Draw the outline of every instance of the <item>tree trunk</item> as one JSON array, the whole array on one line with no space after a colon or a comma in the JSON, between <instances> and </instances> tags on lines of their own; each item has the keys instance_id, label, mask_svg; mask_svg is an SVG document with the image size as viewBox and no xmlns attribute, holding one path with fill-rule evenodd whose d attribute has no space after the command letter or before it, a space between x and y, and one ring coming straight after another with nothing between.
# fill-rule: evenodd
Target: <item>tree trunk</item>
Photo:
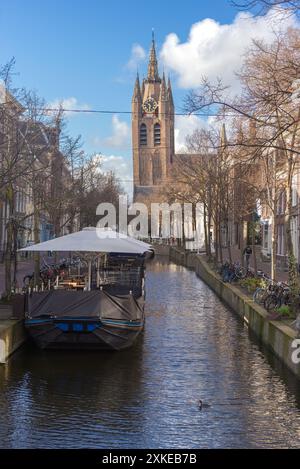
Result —
<instances>
[{"instance_id":1,"label":"tree trunk","mask_svg":"<svg viewBox=\"0 0 300 469\"><path fill-rule=\"evenodd\" d=\"M39 252L34 252L34 286L38 286L39 285L40 275L40 256ZM35 244L40 242L39 223L39 212L37 208L35 206L34 213L34 242Z\"/></svg>"},{"instance_id":2,"label":"tree trunk","mask_svg":"<svg viewBox=\"0 0 300 469\"><path fill-rule=\"evenodd\" d=\"M276 217L275 215L275 211L273 216L272 231L271 235L272 239L271 258L271 277L272 281L276 281L277 279L277 243L277 238L278 234ZM277 211L276 207L275 208Z\"/></svg>"},{"instance_id":3,"label":"tree trunk","mask_svg":"<svg viewBox=\"0 0 300 469\"><path fill-rule=\"evenodd\" d=\"M223 264L223 258L222 245L222 241L221 224L219 219L218 226L218 235L219 249L220 259L220 263Z\"/></svg>"},{"instance_id":4,"label":"tree trunk","mask_svg":"<svg viewBox=\"0 0 300 469\"><path fill-rule=\"evenodd\" d=\"M216 264L218 263L219 253L219 251L218 246L219 248L218 241L218 232L217 219L216 222L214 229L214 236L215 252L215 260Z\"/></svg>"},{"instance_id":5,"label":"tree trunk","mask_svg":"<svg viewBox=\"0 0 300 469\"><path fill-rule=\"evenodd\" d=\"M227 248L228 252L229 262L232 263L232 256L231 249L231 245L229 237L228 223L226 226L227 240Z\"/></svg>"},{"instance_id":6,"label":"tree trunk","mask_svg":"<svg viewBox=\"0 0 300 469\"><path fill-rule=\"evenodd\" d=\"M287 250L288 262L289 288L290 287L292 301L291 302L291 307L294 312L296 312L298 304L299 287L298 283L298 272L296 259L294 253L292 238L291 222L292 220L292 180L293 172L292 163L290 157L288 167L288 181L286 193L287 204L287 208L285 218L286 247Z\"/></svg>"},{"instance_id":7,"label":"tree trunk","mask_svg":"<svg viewBox=\"0 0 300 469\"><path fill-rule=\"evenodd\" d=\"M257 262L255 246L255 224L256 223L252 222L252 231L251 235L252 246L253 264L255 275L257 272Z\"/></svg>"},{"instance_id":8,"label":"tree trunk","mask_svg":"<svg viewBox=\"0 0 300 469\"><path fill-rule=\"evenodd\" d=\"M18 231L18 227L16 223L13 226L13 256L14 260L13 269L13 288L15 291L18 286L17 281L18 257L18 253L17 252L18 246L17 239Z\"/></svg>"},{"instance_id":9,"label":"tree trunk","mask_svg":"<svg viewBox=\"0 0 300 469\"><path fill-rule=\"evenodd\" d=\"M203 212L204 228L205 246L205 251L207 256L209 257L208 244L208 237L207 220L206 206L207 205L203 204Z\"/></svg>"},{"instance_id":10,"label":"tree trunk","mask_svg":"<svg viewBox=\"0 0 300 469\"><path fill-rule=\"evenodd\" d=\"M208 228L208 256L210 261L212 256L211 247L211 239L210 232L212 216L211 213L211 209L212 208L208 207Z\"/></svg>"},{"instance_id":11,"label":"tree trunk","mask_svg":"<svg viewBox=\"0 0 300 469\"><path fill-rule=\"evenodd\" d=\"M11 270L12 258L12 223L11 219L8 220L6 231L6 245L4 257L5 261L5 295L7 298L11 298L12 288Z\"/></svg>"},{"instance_id":12,"label":"tree trunk","mask_svg":"<svg viewBox=\"0 0 300 469\"><path fill-rule=\"evenodd\" d=\"M8 220L6 227L6 238L5 261L5 294L7 298L10 298L12 293L12 280L11 276L12 258L13 236L13 226L14 204L14 194L12 185L10 185L7 190L6 195L7 218Z\"/></svg>"},{"instance_id":13,"label":"tree trunk","mask_svg":"<svg viewBox=\"0 0 300 469\"><path fill-rule=\"evenodd\" d=\"M241 233L241 241L240 246L241 244L240 253L240 261L242 266L244 267L245 261L244 254L244 250L247 244L247 239L245 240L245 223L242 219L241 224L241 228L242 226Z\"/></svg>"},{"instance_id":14,"label":"tree trunk","mask_svg":"<svg viewBox=\"0 0 300 469\"><path fill-rule=\"evenodd\" d=\"M289 265L289 281L293 283L296 279L297 282L297 271L296 260L294 254L294 249L292 239L291 220L292 222L292 189L291 184L292 176L290 176L290 180L287 189L287 209L285 219L286 246L287 250L288 259Z\"/></svg>"}]
</instances>

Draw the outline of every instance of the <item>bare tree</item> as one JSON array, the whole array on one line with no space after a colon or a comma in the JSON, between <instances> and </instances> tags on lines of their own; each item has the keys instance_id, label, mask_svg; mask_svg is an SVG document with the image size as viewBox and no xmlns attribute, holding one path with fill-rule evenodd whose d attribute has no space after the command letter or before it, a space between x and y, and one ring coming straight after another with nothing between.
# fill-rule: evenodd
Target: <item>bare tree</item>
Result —
<instances>
[{"instance_id":1,"label":"bare tree","mask_svg":"<svg viewBox=\"0 0 300 469\"><path fill-rule=\"evenodd\" d=\"M247 121L256 125L258 136L254 144L250 142L230 142L229 146L235 146L244 147L251 150L253 160L259 156L276 152L277 156L276 166L285 176L285 186L287 203L286 218L286 241L289 265L289 276L291 286L295 284L297 268L293 252L293 246L291 232L292 202L292 183L297 159L300 153L299 142L299 107L298 100L294 98L298 94L299 80L299 56L300 52L299 35L297 30L290 29L286 34L277 36L274 42L270 46L255 40L252 48L247 54L243 68L239 75L243 88L242 96L231 99L226 96L226 90L219 81L214 85L205 80L200 92L191 92L186 99L186 110L193 112L218 106L220 114L229 114L233 117L240 116Z\"/></svg>"},{"instance_id":2,"label":"bare tree","mask_svg":"<svg viewBox=\"0 0 300 469\"><path fill-rule=\"evenodd\" d=\"M12 261L14 261L14 282L16 278L17 263L18 231L27 216L24 210L25 203L20 203L27 196L29 191L35 201L35 195L30 181L39 181L38 173L45 168L41 167L41 155L45 153L45 143L41 145L43 115L42 109L43 103L35 93L28 92L24 89L15 89L9 88L11 84L11 76L13 72L14 60L1 69L2 78L0 112L0 156L1 160L0 193L3 202L2 211L2 222L5 226L5 279L7 296L11 295L12 286L11 271Z\"/></svg>"},{"instance_id":3,"label":"bare tree","mask_svg":"<svg viewBox=\"0 0 300 469\"><path fill-rule=\"evenodd\" d=\"M257 12L258 14L262 14L266 12L271 9L286 9L287 12L298 12L300 8L300 0L232 0L230 3L239 9L244 10L249 10Z\"/></svg>"},{"instance_id":4,"label":"bare tree","mask_svg":"<svg viewBox=\"0 0 300 469\"><path fill-rule=\"evenodd\" d=\"M223 246L227 247L229 260L232 261L231 244L231 231L234 211L240 216L251 213L250 202L253 211L253 198L249 195L252 188L245 185L241 191L241 164L236 162L235 154L229 150L224 126L222 126L221 131L198 129L191 135L187 137L187 150L190 156L181 155L177 156L176 167L176 184L170 184L167 188L167 193L170 201L190 202L194 203L202 202L204 212L204 228L206 253L211 259L211 243L210 237L211 229L214 228L215 259L223 262ZM240 183L238 199L235 199L235 186L237 179ZM242 174L246 177L247 172L244 168Z\"/></svg>"}]
</instances>

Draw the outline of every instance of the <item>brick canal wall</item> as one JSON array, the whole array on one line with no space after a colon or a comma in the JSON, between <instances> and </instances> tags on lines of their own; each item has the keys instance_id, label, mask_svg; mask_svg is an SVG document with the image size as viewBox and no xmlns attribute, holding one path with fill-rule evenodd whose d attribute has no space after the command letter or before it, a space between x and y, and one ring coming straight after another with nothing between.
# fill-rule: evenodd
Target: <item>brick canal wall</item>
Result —
<instances>
[{"instance_id":1,"label":"brick canal wall","mask_svg":"<svg viewBox=\"0 0 300 469\"><path fill-rule=\"evenodd\" d=\"M170 259L187 267L193 268L198 276L243 320L247 323L250 330L254 332L258 339L266 346L300 379L300 364L295 364L292 360L292 355L295 349L292 345L297 336L297 332L287 325L278 321L271 321L267 319L268 314L264 308L257 304L248 296L244 294L236 287L227 283L223 283L217 273L213 271L201 255L189 253L185 253L176 248L171 248L170 253Z\"/></svg>"}]
</instances>

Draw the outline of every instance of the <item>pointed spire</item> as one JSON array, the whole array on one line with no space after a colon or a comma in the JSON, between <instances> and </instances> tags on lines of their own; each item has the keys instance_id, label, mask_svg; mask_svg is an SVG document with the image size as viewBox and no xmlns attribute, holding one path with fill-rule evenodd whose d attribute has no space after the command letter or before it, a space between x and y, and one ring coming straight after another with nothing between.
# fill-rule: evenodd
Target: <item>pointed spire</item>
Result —
<instances>
[{"instance_id":1,"label":"pointed spire","mask_svg":"<svg viewBox=\"0 0 300 469\"><path fill-rule=\"evenodd\" d=\"M220 145L223 149L224 148L227 146L227 141L226 128L224 123L223 122L221 129L220 141Z\"/></svg>"},{"instance_id":2,"label":"pointed spire","mask_svg":"<svg viewBox=\"0 0 300 469\"><path fill-rule=\"evenodd\" d=\"M141 93L142 99L144 97L145 89L145 79L144 77L142 83Z\"/></svg>"},{"instance_id":3,"label":"pointed spire","mask_svg":"<svg viewBox=\"0 0 300 469\"><path fill-rule=\"evenodd\" d=\"M163 72L163 76L161 84L160 95L160 100L163 101L167 100L168 98L167 88L166 85L165 75Z\"/></svg>"},{"instance_id":4,"label":"pointed spire","mask_svg":"<svg viewBox=\"0 0 300 469\"><path fill-rule=\"evenodd\" d=\"M173 97L171 84L170 75L168 78L168 90L167 88L168 94L168 100L169 100L171 105L174 106Z\"/></svg>"},{"instance_id":5,"label":"pointed spire","mask_svg":"<svg viewBox=\"0 0 300 469\"><path fill-rule=\"evenodd\" d=\"M154 35L154 31L152 28L152 43L150 53L148 68L148 75L147 77L148 81L160 81L158 71L158 67L156 55L155 42Z\"/></svg>"},{"instance_id":6,"label":"pointed spire","mask_svg":"<svg viewBox=\"0 0 300 469\"><path fill-rule=\"evenodd\" d=\"M134 89L132 101L140 101L141 99L141 95L140 84L138 71L137 74Z\"/></svg>"}]
</instances>

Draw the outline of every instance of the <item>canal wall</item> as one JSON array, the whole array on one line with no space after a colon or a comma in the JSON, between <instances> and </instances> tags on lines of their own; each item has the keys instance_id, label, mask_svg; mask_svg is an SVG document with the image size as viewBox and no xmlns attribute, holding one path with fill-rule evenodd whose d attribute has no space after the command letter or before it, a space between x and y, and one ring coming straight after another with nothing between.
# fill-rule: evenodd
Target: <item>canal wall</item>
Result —
<instances>
[{"instance_id":1,"label":"canal wall","mask_svg":"<svg viewBox=\"0 0 300 469\"><path fill-rule=\"evenodd\" d=\"M0 363L6 363L10 355L20 347L27 339L26 333L24 327L24 321L19 319L18 320L8 319L0 319Z\"/></svg>"},{"instance_id":2,"label":"canal wall","mask_svg":"<svg viewBox=\"0 0 300 469\"><path fill-rule=\"evenodd\" d=\"M297 336L297 332L287 325L278 321L272 321L268 320L268 314L266 310L252 300L249 296L242 293L239 288L227 283L222 282L217 273L213 271L209 265L201 255L181 251L177 248L171 248L170 253L170 259L187 267L193 268L198 276L238 315L241 319L247 323L250 330L254 332L259 341L266 346L300 379L300 363L297 364L292 361L292 355L296 348L292 345Z\"/></svg>"},{"instance_id":3,"label":"canal wall","mask_svg":"<svg viewBox=\"0 0 300 469\"><path fill-rule=\"evenodd\" d=\"M154 248L155 254L155 255L164 256L169 256L170 254L170 246L168 245L153 244L152 247Z\"/></svg>"},{"instance_id":4,"label":"canal wall","mask_svg":"<svg viewBox=\"0 0 300 469\"><path fill-rule=\"evenodd\" d=\"M24 326L24 321L22 317L18 314L17 308L11 305L5 305L1 304L0 307L0 364L6 363L10 355L20 347L27 339L27 335Z\"/></svg>"}]
</instances>

